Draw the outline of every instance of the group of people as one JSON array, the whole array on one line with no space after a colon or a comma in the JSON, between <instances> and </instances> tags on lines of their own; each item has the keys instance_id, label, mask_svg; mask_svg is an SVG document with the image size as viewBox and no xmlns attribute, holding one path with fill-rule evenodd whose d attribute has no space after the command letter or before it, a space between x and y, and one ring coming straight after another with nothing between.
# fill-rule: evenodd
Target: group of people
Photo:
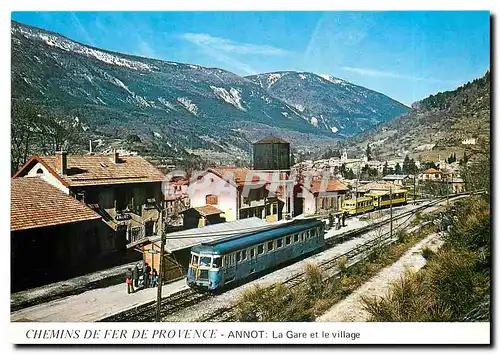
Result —
<instances>
[{"instance_id":1,"label":"group of people","mask_svg":"<svg viewBox=\"0 0 500 354\"><path fill-rule=\"evenodd\" d=\"M142 267L140 263L137 263L134 268L128 268L126 274L127 294L133 293L141 288L143 289L158 286L158 279L159 281L158 273L156 269L151 269L148 263L144 263L144 267Z\"/></svg>"}]
</instances>

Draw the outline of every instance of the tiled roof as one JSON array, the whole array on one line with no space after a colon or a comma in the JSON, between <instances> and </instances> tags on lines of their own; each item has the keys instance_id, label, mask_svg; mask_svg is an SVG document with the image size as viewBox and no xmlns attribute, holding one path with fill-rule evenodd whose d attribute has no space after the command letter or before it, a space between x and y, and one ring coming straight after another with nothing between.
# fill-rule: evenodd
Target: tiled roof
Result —
<instances>
[{"instance_id":1,"label":"tiled roof","mask_svg":"<svg viewBox=\"0 0 500 354\"><path fill-rule=\"evenodd\" d=\"M325 187L322 180L315 180L311 182L311 187L310 189L312 193L323 192L347 191L349 190L347 186L346 186L336 179L329 179Z\"/></svg>"},{"instance_id":2,"label":"tiled roof","mask_svg":"<svg viewBox=\"0 0 500 354\"><path fill-rule=\"evenodd\" d=\"M427 174L431 174L442 173L442 171L432 168L430 168L423 173Z\"/></svg>"},{"instance_id":3,"label":"tiled roof","mask_svg":"<svg viewBox=\"0 0 500 354\"><path fill-rule=\"evenodd\" d=\"M157 168L140 156L128 156L120 157L117 164L113 163L110 156L106 155L67 155L67 174L64 176L58 175L68 186L82 186L148 182L163 182L164 176ZM56 163L56 156L36 156L32 159L35 164L38 160L42 162L57 174ZM30 164L24 166L29 168ZM15 177L19 175L18 171Z\"/></svg>"},{"instance_id":4,"label":"tiled roof","mask_svg":"<svg viewBox=\"0 0 500 354\"><path fill-rule=\"evenodd\" d=\"M101 218L99 215L79 201L55 188L40 178L36 177L20 177L11 180L11 231L15 231L57 225Z\"/></svg>"},{"instance_id":5,"label":"tiled roof","mask_svg":"<svg viewBox=\"0 0 500 354\"><path fill-rule=\"evenodd\" d=\"M245 184L258 183L262 183L261 179L265 179L265 183L273 183L273 178L277 177L273 174L278 172L270 171L263 171L251 170L247 168L225 167L218 167L216 168L209 168L208 171L213 173L227 181L239 187L243 187ZM287 176L286 172L279 172L279 181L287 180Z\"/></svg>"},{"instance_id":6,"label":"tiled roof","mask_svg":"<svg viewBox=\"0 0 500 354\"><path fill-rule=\"evenodd\" d=\"M203 216L219 214L225 213L223 211L211 205L204 205L206 206L196 207L192 208L194 209L200 213Z\"/></svg>"}]
</instances>

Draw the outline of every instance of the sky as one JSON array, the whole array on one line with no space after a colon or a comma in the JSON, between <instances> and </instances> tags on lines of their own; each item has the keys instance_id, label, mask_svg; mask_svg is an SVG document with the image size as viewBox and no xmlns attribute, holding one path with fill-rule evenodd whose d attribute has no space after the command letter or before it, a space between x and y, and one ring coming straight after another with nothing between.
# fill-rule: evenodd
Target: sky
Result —
<instances>
[{"instance_id":1,"label":"sky","mask_svg":"<svg viewBox=\"0 0 500 354\"><path fill-rule=\"evenodd\" d=\"M222 68L243 75L286 70L305 71L337 77L385 94L407 105L440 91L451 90L484 74L490 67L490 12L312 12L255 12L12 12L12 19L24 23L59 33L79 42L108 50L165 60Z\"/></svg>"}]
</instances>

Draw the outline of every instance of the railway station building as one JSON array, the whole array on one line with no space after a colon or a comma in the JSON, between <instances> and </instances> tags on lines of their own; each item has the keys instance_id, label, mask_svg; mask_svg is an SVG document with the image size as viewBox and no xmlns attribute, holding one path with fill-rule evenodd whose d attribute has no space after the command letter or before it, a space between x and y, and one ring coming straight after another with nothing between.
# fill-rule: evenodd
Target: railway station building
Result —
<instances>
[{"instance_id":1,"label":"railway station building","mask_svg":"<svg viewBox=\"0 0 500 354\"><path fill-rule=\"evenodd\" d=\"M37 176L11 179L11 291L17 291L42 285L80 275L93 268L99 261L99 257L107 247L107 240L109 236L109 229L102 221L102 217L83 203L64 193Z\"/></svg>"},{"instance_id":2,"label":"railway station building","mask_svg":"<svg viewBox=\"0 0 500 354\"><path fill-rule=\"evenodd\" d=\"M162 228L162 215L165 203L161 188L165 176L150 163L140 156L120 156L115 152L110 155L69 155L63 151L57 153L53 156L34 156L12 177L16 179L24 177L38 177L57 188L64 193L82 202L102 217L102 221L111 229L113 237L109 240L107 251L126 251L126 244L147 236L157 235Z\"/></svg>"}]
</instances>

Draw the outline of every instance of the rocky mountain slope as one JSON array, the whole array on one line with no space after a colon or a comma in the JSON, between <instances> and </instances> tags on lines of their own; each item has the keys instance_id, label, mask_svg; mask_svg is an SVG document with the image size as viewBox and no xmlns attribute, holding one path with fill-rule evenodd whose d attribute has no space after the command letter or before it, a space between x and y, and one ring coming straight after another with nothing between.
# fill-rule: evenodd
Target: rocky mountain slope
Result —
<instances>
[{"instance_id":1,"label":"rocky mountain slope","mask_svg":"<svg viewBox=\"0 0 500 354\"><path fill-rule=\"evenodd\" d=\"M490 144L491 85L490 70L484 76L467 83L455 90L437 93L413 104L411 110L407 113L386 124L381 124L375 131L361 135L353 140L359 151L363 151L369 143L373 153L379 157L395 155L403 157L407 154L422 160L437 160L438 157L445 158L451 153L455 153L459 158L465 150L469 154L473 154L478 151L488 151Z\"/></svg>"},{"instance_id":2,"label":"rocky mountain slope","mask_svg":"<svg viewBox=\"0 0 500 354\"><path fill-rule=\"evenodd\" d=\"M310 123L322 130L333 133L337 136L344 137L352 136L358 133L371 130L377 124L388 121L408 111L408 107L382 94L366 88L352 84L344 80L326 75L318 75L307 72L284 71L248 76L247 78L258 84L273 96L287 103L309 119Z\"/></svg>"},{"instance_id":3,"label":"rocky mountain slope","mask_svg":"<svg viewBox=\"0 0 500 354\"><path fill-rule=\"evenodd\" d=\"M330 88L322 105L326 106L328 99L334 100L335 91L341 97L336 100L353 113L343 121L340 114L335 121L308 108L301 109L300 102L290 99L290 104L250 78L244 78L222 69L150 59L107 51L78 43L58 34L12 21L11 26L12 61L11 76L13 105L22 109L13 109L13 127L19 118L14 116L25 109L26 104L33 105L29 126L37 126L36 131L47 130L42 120L53 116L51 124L69 126L80 139L64 142L76 148L87 149L89 138L97 142L95 148L102 149L117 145L173 163L198 157L211 162L234 163L240 160L249 160L251 142L270 134L287 138L297 150L308 150L332 143L346 132L356 131L352 127L368 129L380 120L377 114L366 116L367 111L386 111L388 97L374 93L370 97L381 97L379 106L374 98L366 108L353 108L363 106L360 97L372 91L344 82L350 93ZM44 143L31 144L21 155L49 152L54 149ZM392 118L403 110L402 105L394 103L395 109L384 115L384 119ZM309 96L304 95L303 107L308 107ZM314 115L318 115L317 124L311 124ZM313 85L308 88L308 95L312 95ZM325 95L325 89L321 89L319 96ZM25 146L21 140L15 146ZM331 86L337 85L321 79Z\"/></svg>"}]
</instances>

